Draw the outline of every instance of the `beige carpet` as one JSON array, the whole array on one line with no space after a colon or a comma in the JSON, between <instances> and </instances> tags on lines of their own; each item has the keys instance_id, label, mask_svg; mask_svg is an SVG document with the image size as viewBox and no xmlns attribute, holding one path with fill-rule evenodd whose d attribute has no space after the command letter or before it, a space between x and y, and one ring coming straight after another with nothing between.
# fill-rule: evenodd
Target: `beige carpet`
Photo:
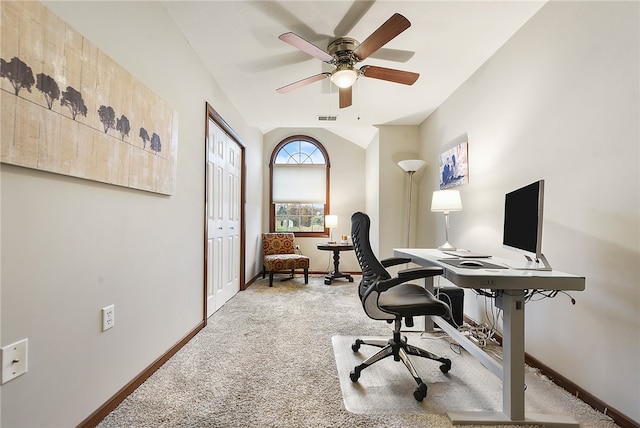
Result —
<instances>
[{"instance_id":1,"label":"beige carpet","mask_svg":"<svg viewBox=\"0 0 640 428\"><path fill-rule=\"evenodd\" d=\"M446 415L447 409L498 409L501 402L500 383L470 357L455 354L444 340L428 341L416 339L452 360L453 366L447 377L439 371L438 364L417 361L416 366L429 388L428 397L419 405L413 398L413 379L399 362L388 370L383 366L366 369L356 385L347 377L352 365L372 352L363 346L357 355L350 350L352 336L384 337L391 334L391 328L385 323L369 319L364 313L357 296L357 284L338 281L326 287L321 276L311 277L307 286L298 275L293 281L277 282L270 288L267 280L259 280L245 291L239 293L208 319L208 325L98 425L103 428L210 427L279 427L448 428L452 426ZM580 422L582 428L610 428L616 426L607 418L538 375L540 382L528 382L527 407L553 413L571 415Z\"/></svg>"}]
</instances>

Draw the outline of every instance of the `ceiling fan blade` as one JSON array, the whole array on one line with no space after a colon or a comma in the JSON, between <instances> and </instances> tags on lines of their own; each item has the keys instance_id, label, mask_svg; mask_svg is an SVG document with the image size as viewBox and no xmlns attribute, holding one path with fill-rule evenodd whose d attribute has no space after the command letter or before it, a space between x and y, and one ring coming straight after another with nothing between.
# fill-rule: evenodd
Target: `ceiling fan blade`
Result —
<instances>
[{"instance_id":1,"label":"ceiling fan blade","mask_svg":"<svg viewBox=\"0 0 640 428\"><path fill-rule=\"evenodd\" d=\"M366 39L354 50L354 53L359 60L364 60L391 40L411 26L411 23L402 15L398 13L395 13Z\"/></svg>"},{"instance_id":2,"label":"ceiling fan blade","mask_svg":"<svg viewBox=\"0 0 640 428\"><path fill-rule=\"evenodd\" d=\"M340 88L339 91L339 108L343 108L348 107L352 105L352 87L347 87L349 88Z\"/></svg>"},{"instance_id":3,"label":"ceiling fan blade","mask_svg":"<svg viewBox=\"0 0 640 428\"><path fill-rule=\"evenodd\" d=\"M412 85L419 78L419 74L411 72L375 66L365 66L360 69L366 77L384 80L407 85Z\"/></svg>"},{"instance_id":4,"label":"ceiling fan blade","mask_svg":"<svg viewBox=\"0 0 640 428\"><path fill-rule=\"evenodd\" d=\"M332 61L333 57L323 50L306 40L296 34L292 32L288 32L283 34L278 37L281 40L306 53L320 60L325 62Z\"/></svg>"},{"instance_id":5,"label":"ceiling fan blade","mask_svg":"<svg viewBox=\"0 0 640 428\"><path fill-rule=\"evenodd\" d=\"M328 72L326 73L322 73L312 76L306 78L282 87L275 90L279 93L284 94L299 88L324 79L331 75Z\"/></svg>"}]
</instances>

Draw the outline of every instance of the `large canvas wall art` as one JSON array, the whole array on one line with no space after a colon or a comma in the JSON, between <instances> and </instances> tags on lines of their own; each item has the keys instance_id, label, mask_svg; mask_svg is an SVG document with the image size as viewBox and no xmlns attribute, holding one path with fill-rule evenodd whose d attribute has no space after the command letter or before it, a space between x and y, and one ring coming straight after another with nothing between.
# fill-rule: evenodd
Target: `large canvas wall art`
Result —
<instances>
[{"instance_id":1,"label":"large canvas wall art","mask_svg":"<svg viewBox=\"0 0 640 428\"><path fill-rule=\"evenodd\" d=\"M451 149L440 154L439 159L440 185L440 189L446 189L468 183L468 161L467 157L468 147L468 143L465 142L457 145Z\"/></svg>"},{"instance_id":2,"label":"large canvas wall art","mask_svg":"<svg viewBox=\"0 0 640 428\"><path fill-rule=\"evenodd\" d=\"M0 58L0 162L168 195L175 192L178 130L177 113L168 104L39 2L16 2L1 3Z\"/></svg>"}]
</instances>

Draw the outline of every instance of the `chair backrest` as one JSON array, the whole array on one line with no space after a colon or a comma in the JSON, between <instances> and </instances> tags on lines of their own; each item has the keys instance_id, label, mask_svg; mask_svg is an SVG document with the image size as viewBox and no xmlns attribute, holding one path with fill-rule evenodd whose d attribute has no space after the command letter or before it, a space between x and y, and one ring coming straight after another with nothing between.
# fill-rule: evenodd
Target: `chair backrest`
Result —
<instances>
[{"instance_id":1,"label":"chair backrest","mask_svg":"<svg viewBox=\"0 0 640 428\"><path fill-rule=\"evenodd\" d=\"M262 233L262 247L263 255L284 254L295 254L294 235L293 233Z\"/></svg>"},{"instance_id":2,"label":"chair backrest","mask_svg":"<svg viewBox=\"0 0 640 428\"><path fill-rule=\"evenodd\" d=\"M369 216L361 212L355 212L351 218L351 232L354 249L355 254L362 271L362 279L359 285L359 294L364 309L368 316L374 319L379 319L390 320L395 318L395 315L382 311L378 306L378 298L380 294L376 288L376 284L381 280L391 279L391 276L377 258L372 250L370 242L370 220Z\"/></svg>"}]
</instances>

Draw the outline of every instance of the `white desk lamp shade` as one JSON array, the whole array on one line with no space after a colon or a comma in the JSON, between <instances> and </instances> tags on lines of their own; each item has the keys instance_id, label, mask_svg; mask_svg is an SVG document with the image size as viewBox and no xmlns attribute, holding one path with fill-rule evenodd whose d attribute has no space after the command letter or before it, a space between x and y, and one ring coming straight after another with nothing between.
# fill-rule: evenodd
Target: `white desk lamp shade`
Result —
<instances>
[{"instance_id":1,"label":"white desk lamp shade","mask_svg":"<svg viewBox=\"0 0 640 428\"><path fill-rule=\"evenodd\" d=\"M445 243L439 247L440 250L445 251L451 251L456 250L456 247L452 245L448 242L449 226L449 212L462 210L462 205L459 191L455 190L442 190L438 191L434 191L432 199L431 212L442 212L445 217Z\"/></svg>"},{"instance_id":2,"label":"white desk lamp shade","mask_svg":"<svg viewBox=\"0 0 640 428\"><path fill-rule=\"evenodd\" d=\"M441 190L439 191L434 191L433 193L431 209L432 212L440 212L447 213L453 211L462 211L462 204L460 195L459 191L455 190Z\"/></svg>"}]
</instances>

